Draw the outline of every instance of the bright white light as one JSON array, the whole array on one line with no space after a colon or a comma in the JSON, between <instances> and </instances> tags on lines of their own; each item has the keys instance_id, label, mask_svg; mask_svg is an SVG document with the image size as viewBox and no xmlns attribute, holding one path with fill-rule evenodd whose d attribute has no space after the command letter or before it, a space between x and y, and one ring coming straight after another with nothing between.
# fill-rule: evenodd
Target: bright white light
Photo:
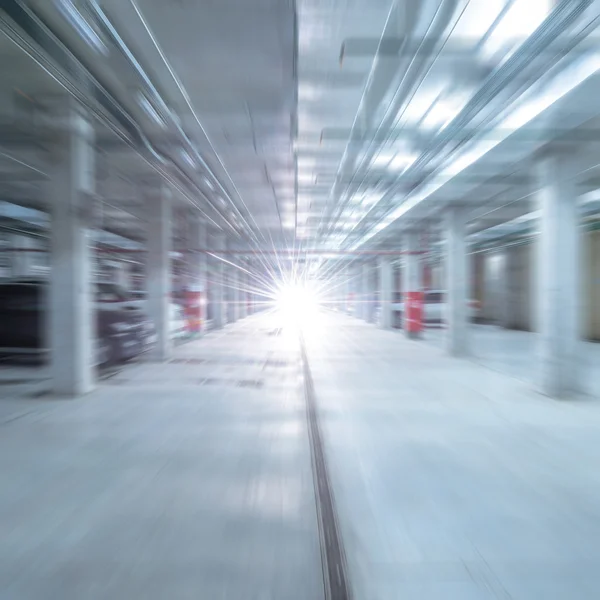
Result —
<instances>
[{"instance_id":1,"label":"bright white light","mask_svg":"<svg viewBox=\"0 0 600 600\"><path fill-rule=\"evenodd\" d=\"M387 168L394 171L402 171L409 167L416 159L416 155L410 152L400 151L398 152L382 152L374 158L372 162L373 166L381 168Z\"/></svg>"},{"instance_id":2,"label":"bright white light","mask_svg":"<svg viewBox=\"0 0 600 600\"><path fill-rule=\"evenodd\" d=\"M468 99L467 93L453 93L437 100L423 121L421 126L427 129L432 130L443 129L459 114Z\"/></svg>"},{"instance_id":3,"label":"bright white light","mask_svg":"<svg viewBox=\"0 0 600 600\"><path fill-rule=\"evenodd\" d=\"M414 153L406 153L398 152L389 164L388 167L390 170L399 171L403 171L415 162L417 155Z\"/></svg>"},{"instance_id":4,"label":"bright white light","mask_svg":"<svg viewBox=\"0 0 600 600\"><path fill-rule=\"evenodd\" d=\"M484 53L489 57L500 52L504 52L504 58L508 58L508 52L512 53L521 43L538 28L550 12L553 0L516 0L489 37L484 47Z\"/></svg>"},{"instance_id":5,"label":"bright white light","mask_svg":"<svg viewBox=\"0 0 600 600\"><path fill-rule=\"evenodd\" d=\"M276 299L276 306L285 324L290 325L297 324L311 318L317 311L319 303L318 295L312 286L308 281L304 283L290 283L282 285L278 291Z\"/></svg>"},{"instance_id":6,"label":"bright white light","mask_svg":"<svg viewBox=\"0 0 600 600\"><path fill-rule=\"evenodd\" d=\"M58 7L61 12L71 24L86 41L91 46L104 55L107 56L109 53L108 49L96 32L89 24L75 6L72 0L59 0Z\"/></svg>"},{"instance_id":7,"label":"bright white light","mask_svg":"<svg viewBox=\"0 0 600 600\"><path fill-rule=\"evenodd\" d=\"M390 162L394 157L394 153L390 152L382 152L374 157L372 161L373 166L378 167L387 167Z\"/></svg>"},{"instance_id":8,"label":"bright white light","mask_svg":"<svg viewBox=\"0 0 600 600\"><path fill-rule=\"evenodd\" d=\"M162 118L149 101L143 93L139 92L138 95L138 101L140 105L144 110L149 117L159 126L164 127L165 124Z\"/></svg>"},{"instance_id":9,"label":"bright white light","mask_svg":"<svg viewBox=\"0 0 600 600\"><path fill-rule=\"evenodd\" d=\"M363 206L371 206L375 204L380 201L383 196L383 194L379 193L380 194L374 193L370 193L365 195L362 199L360 203Z\"/></svg>"}]
</instances>

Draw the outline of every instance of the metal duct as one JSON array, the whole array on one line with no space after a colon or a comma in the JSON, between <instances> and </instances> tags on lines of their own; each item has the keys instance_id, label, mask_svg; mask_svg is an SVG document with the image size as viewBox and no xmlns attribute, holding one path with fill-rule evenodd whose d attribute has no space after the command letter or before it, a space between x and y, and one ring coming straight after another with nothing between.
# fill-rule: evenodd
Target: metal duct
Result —
<instances>
[{"instance_id":1,"label":"metal duct","mask_svg":"<svg viewBox=\"0 0 600 600\"><path fill-rule=\"evenodd\" d=\"M499 94L528 67L530 63L548 49L550 45L572 25L591 4L593 0L563 0L538 28L517 50L509 59L493 72L460 112L439 135L434 138L429 147L420 156L410 168L407 173L419 170L431 161L453 139L458 139L461 131Z\"/></svg>"},{"instance_id":2,"label":"metal duct","mask_svg":"<svg viewBox=\"0 0 600 600\"><path fill-rule=\"evenodd\" d=\"M176 163L156 151L134 119L121 107L115 99L91 74L75 57L26 6L20 0L0 0L0 26L10 39L14 42L55 78L59 83L97 118L106 125L123 141L134 150L168 182L193 204L198 210L214 224L220 227L185 191L166 170L168 162ZM227 225L229 221L215 207L211 206ZM189 177L178 167L181 175L193 185ZM34 42L34 46L22 35L21 31ZM84 93L80 88L81 83L87 87ZM195 194L203 193L197 187Z\"/></svg>"},{"instance_id":3,"label":"metal duct","mask_svg":"<svg viewBox=\"0 0 600 600\"><path fill-rule=\"evenodd\" d=\"M425 170L453 139L465 143L477 133L473 128L468 134L463 130L473 119L527 69L531 62L548 50L551 46L583 13L593 2L593 0L562 0L538 28L516 51L510 58L493 72L460 112L439 135L432 140L429 146L399 179L399 183L388 190L379 202L385 204L393 202L395 196L400 190L401 183L405 175L414 178L426 178ZM555 58L557 62L562 56L559 52ZM540 77L548 70L538 73Z\"/></svg>"},{"instance_id":4,"label":"metal duct","mask_svg":"<svg viewBox=\"0 0 600 600\"><path fill-rule=\"evenodd\" d=\"M435 53L418 53L410 61L404 70L390 104L387 108L382 120L369 144L359 167L354 169L356 158L361 150L357 144L354 148L354 155L349 165L353 172L346 187L347 191L355 181L358 173L363 165L370 162L377 148L376 141L380 131L391 128L396 117L402 106L415 88L435 57ZM430 45L432 40L437 40L443 33L451 19L458 5L459 0L443 0L436 9L426 32L422 37ZM334 222L338 218L352 194L348 192L346 201L335 205L335 213ZM416 25L420 13L413 13L413 17L410 23L411 29L405 29L410 32ZM338 176L332 192L334 196L339 193L340 179ZM407 35L404 39L404 46L411 38ZM399 56L403 56L401 50Z\"/></svg>"}]
</instances>

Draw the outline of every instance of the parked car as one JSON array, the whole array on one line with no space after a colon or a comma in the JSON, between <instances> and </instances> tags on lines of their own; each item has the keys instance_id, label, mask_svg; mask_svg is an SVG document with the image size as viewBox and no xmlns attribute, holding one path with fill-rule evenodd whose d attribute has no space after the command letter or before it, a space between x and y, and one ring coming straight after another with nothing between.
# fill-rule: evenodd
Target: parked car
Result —
<instances>
[{"instance_id":1,"label":"parked car","mask_svg":"<svg viewBox=\"0 0 600 600\"><path fill-rule=\"evenodd\" d=\"M170 328L172 339L182 339L188 336L188 326L183 307L178 304L171 303L169 307L170 313Z\"/></svg>"},{"instance_id":2,"label":"parked car","mask_svg":"<svg viewBox=\"0 0 600 600\"><path fill-rule=\"evenodd\" d=\"M110 292L111 286L118 287L113 284L102 284L102 288L107 291L104 293L109 297L115 298L125 308L133 308L141 310L147 310L147 293L142 290L133 291L128 293L118 289L114 292ZM182 305L176 302L170 301L169 308L170 330L172 339L180 339L185 338L188 334L187 322L184 310Z\"/></svg>"},{"instance_id":3,"label":"parked car","mask_svg":"<svg viewBox=\"0 0 600 600\"><path fill-rule=\"evenodd\" d=\"M15 281L0 284L0 354L11 356L29 355L41 359L45 358L44 328L47 322L47 283L40 281ZM119 362L133 358L150 348L157 338L153 325L141 313L123 310L108 311L96 310L96 333L94 362L98 365Z\"/></svg>"},{"instance_id":4,"label":"parked car","mask_svg":"<svg viewBox=\"0 0 600 600\"><path fill-rule=\"evenodd\" d=\"M424 293L424 299L423 320L424 324L439 324L444 322L446 309L445 292L438 290L429 290ZM404 310L404 301L402 293L396 292L393 299L392 308L394 312L393 326L401 329ZM475 300L468 300L468 318L473 321L477 320L480 310L479 302Z\"/></svg>"}]
</instances>

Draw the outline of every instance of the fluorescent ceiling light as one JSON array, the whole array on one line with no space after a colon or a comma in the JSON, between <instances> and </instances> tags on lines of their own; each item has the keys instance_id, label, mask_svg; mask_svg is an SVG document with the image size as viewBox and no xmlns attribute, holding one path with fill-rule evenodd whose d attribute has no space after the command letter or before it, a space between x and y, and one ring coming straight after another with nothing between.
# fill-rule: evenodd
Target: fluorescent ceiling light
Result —
<instances>
[{"instance_id":1,"label":"fluorescent ceiling light","mask_svg":"<svg viewBox=\"0 0 600 600\"><path fill-rule=\"evenodd\" d=\"M94 29L89 24L75 6L71 0L58 0L57 5L61 13L76 30L86 42L96 50L105 55L109 54L108 49Z\"/></svg>"},{"instance_id":2,"label":"fluorescent ceiling light","mask_svg":"<svg viewBox=\"0 0 600 600\"><path fill-rule=\"evenodd\" d=\"M181 151L181 155L183 159L189 166L193 167L197 166L196 165L194 161L190 155L186 150L182 149Z\"/></svg>"},{"instance_id":3,"label":"fluorescent ceiling light","mask_svg":"<svg viewBox=\"0 0 600 600\"><path fill-rule=\"evenodd\" d=\"M548 84L542 83L544 91L515 107L509 109L510 113L497 127L495 140L484 139L475 140L451 163L441 172L435 183L431 183L415 193L399 206L387 217L380 222L385 224L381 229L374 228L351 247L355 249L370 239L379 231L392 223L440 188L453 177L472 164L502 142L514 132L516 128L522 127L539 115L546 109L577 87L600 70L600 53L594 53L583 56L558 75ZM483 134L488 137L490 132Z\"/></svg>"},{"instance_id":4,"label":"fluorescent ceiling light","mask_svg":"<svg viewBox=\"0 0 600 600\"><path fill-rule=\"evenodd\" d=\"M446 127L458 114L466 103L468 95L464 94L453 94L437 100L421 124L422 127L429 130L440 130Z\"/></svg>"},{"instance_id":5,"label":"fluorescent ceiling light","mask_svg":"<svg viewBox=\"0 0 600 600\"><path fill-rule=\"evenodd\" d=\"M374 157L372 162L373 166L378 167L387 167L391 160L395 157L395 153L387 151L389 152L383 152Z\"/></svg>"},{"instance_id":6,"label":"fluorescent ceiling light","mask_svg":"<svg viewBox=\"0 0 600 600\"><path fill-rule=\"evenodd\" d=\"M508 0L487 0L484 2L470 2L461 17L451 36L452 40L468 39L477 42L487 32L503 9Z\"/></svg>"},{"instance_id":7,"label":"fluorescent ceiling light","mask_svg":"<svg viewBox=\"0 0 600 600\"><path fill-rule=\"evenodd\" d=\"M314 183L315 179L315 178L313 174L304 173L300 174L300 172L297 177L298 178L298 182L305 183Z\"/></svg>"},{"instance_id":8,"label":"fluorescent ceiling light","mask_svg":"<svg viewBox=\"0 0 600 600\"><path fill-rule=\"evenodd\" d=\"M417 158L418 155L414 153L408 153L398 152L391 161L388 166L389 169L395 171L402 171L406 170L409 166L413 164Z\"/></svg>"},{"instance_id":9,"label":"fluorescent ceiling light","mask_svg":"<svg viewBox=\"0 0 600 600\"><path fill-rule=\"evenodd\" d=\"M375 204L380 201L383 196L383 194L369 193L371 194L367 194L362 198L361 203L362 206L371 206Z\"/></svg>"},{"instance_id":10,"label":"fluorescent ceiling light","mask_svg":"<svg viewBox=\"0 0 600 600\"><path fill-rule=\"evenodd\" d=\"M301 100L310 100L319 98L323 96L323 91L320 87L301 82L298 86L298 98Z\"/></svg>"},{"instance_id":11,"label":"fluorescent ceiling light","mask_svg":"<svg viewBox=\"0 0 600 600\"><path fill-rule=\"evenodd\" d=\"M491 56L498 52L503 50L507 53L505 58L539 27L544 20L549 14L556 0L516 0L489 37L483 48L485 55Z\"/></svg>"},{"instance_id":12,"label":"fluorescent ceiling light","mask_svg":"<svg viewBox=\"0 0 600 600\"><path fill-rule=\"evenodd\" d=\"M142 92L138 92L138 101L140 105L146 114L157 124L162 127L164 127L165 123L153 106Z\"/></svg>"}]
</instances>

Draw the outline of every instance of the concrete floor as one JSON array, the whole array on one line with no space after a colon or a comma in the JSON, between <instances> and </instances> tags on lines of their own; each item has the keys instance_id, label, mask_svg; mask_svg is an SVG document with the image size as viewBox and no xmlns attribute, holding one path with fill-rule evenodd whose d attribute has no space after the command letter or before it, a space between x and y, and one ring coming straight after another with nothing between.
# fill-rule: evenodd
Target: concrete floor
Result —
<instances>
[{"instance_id":1,"label":"concrete floor","mask_svg":"<svg viewBox=\"0 0 600 600\"><path fill-rule=\"evenodd\" d=\"M490 325L472 325L470 329L471 340L471 360L488 367L530 383L535 384L537 375L536 347L537 335L531 332L508 330L501 327ZM593 395L600 398L600 343L581 342L580 351L580 374L583 393ZM439 347L443 347L444 329L426 329L424 336L424 341L433 343Z\"/></svg>"},{"instance_id":2,"label":"concrete floor","mask_svg":"<svg viewBox=\"0 0 600 600\"><path fill-rule=\"evenodd\" d=\"M297 341L274 335L270 324L249 320L177 349L175 363L133 365L82 400L13 400L4 397L0 402L0 599L167 599L247 600L322 598L322 580L312 476Z\"/></svg>"},{"instance_id":3,"label":"concrete floor","mask_svg":"<svg viewBox=\"0 0 600 600\"><path fill-rule=\"evenodd\" d=\"M259 599L319 599L323 597L315 505L297 339L261 314L178 348L173 363L134 365L80 401L3 398L0 403L0 599L82 598ZM304 332L351 582L355 600L488 600L596 600L600 586L600 472L600 402L590 398L558 403L534 393L529 384L474 363L448 358L436 345L406 340L397 332L384 332L350 317L328 314L320 317Z\"/></svg>"},{"instance_id":4,"label":"concrete floor","mask_svg":"<svg viewBox=\"0 0 600 600\"><path fill-rule=\"evenodd\" d=\"M453 360L431 345L406 340L396 332L378 331L372 326L338 315L326 319L307 337L315 387L324 420L324 432L352 583L357 598L383 600L486 599L545 600L596 599L600 585L600 550L597 541L600 530L600 476L596 467L600 458L600 402L589 399L559 403L532 392L530 385L468 361Z\"/></svg>"}]
</instances>

